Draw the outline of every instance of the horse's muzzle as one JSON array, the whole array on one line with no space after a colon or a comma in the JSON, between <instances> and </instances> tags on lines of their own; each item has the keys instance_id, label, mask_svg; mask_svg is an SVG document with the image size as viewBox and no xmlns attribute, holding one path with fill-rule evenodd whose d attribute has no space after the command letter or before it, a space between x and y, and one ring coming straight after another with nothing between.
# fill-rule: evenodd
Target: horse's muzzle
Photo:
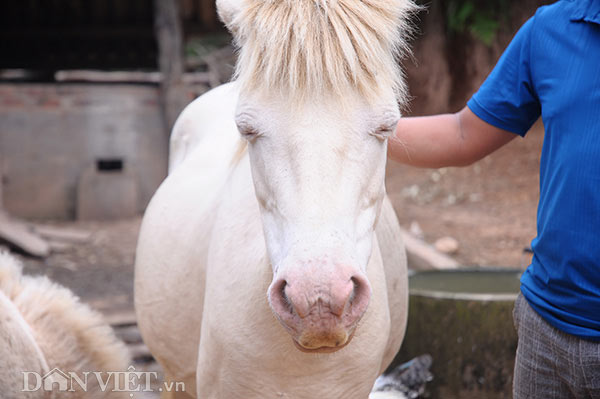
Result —
<instances>
[{"instance_id":1,"label":"horse's muzzle","mask_svg":"<svg viewBox=\"0 0 600 399\"><path fill-rule=\"evenodd\" d=\"M303 267L289 270L280 277L275 279L269 289L269 301L274 314L291 335L299 349L306 351L334 351L340 349L349 343L359 321L367 309L371 294L371 287L366 277L354 268L341 266L321 269L310 267Z\"/></svg>"}]
</instances>

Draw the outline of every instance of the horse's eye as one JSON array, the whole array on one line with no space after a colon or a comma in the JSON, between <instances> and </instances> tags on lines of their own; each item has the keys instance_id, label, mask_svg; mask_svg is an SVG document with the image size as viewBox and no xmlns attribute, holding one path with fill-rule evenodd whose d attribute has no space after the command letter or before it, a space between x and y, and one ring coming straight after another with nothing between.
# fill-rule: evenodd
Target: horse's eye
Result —
<instances>
[{"instance_id":1,"label":"horse's eye","mask_svg":"<svg viewBox=\"0 0 600 399\"><path fill-rule=\"evenodd\" d=\"M388 138L393 134L395 130L396 124L392 124L394 125L383 125L378 128L372 132L371 131L371 135L372 135L379 139L384 140Z\"/></svg>"},{"instance_id":2,"label":"horse's eye","mask_svg":"<svg viewBox=\"0 0 600 399\"><path fill-rule=\"evenodd\" d=\"M244 139L248 140L252 140L259 136L260 135L259 131L255 128L247 124L243 123L237 123L237 127L240 134Z\"/></svg>"}]
</instances>

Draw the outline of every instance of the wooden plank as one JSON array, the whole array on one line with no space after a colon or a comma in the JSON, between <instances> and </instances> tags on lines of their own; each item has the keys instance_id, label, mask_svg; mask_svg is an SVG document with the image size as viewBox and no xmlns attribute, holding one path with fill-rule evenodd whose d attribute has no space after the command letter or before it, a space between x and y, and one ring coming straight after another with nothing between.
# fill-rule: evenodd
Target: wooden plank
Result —
<instances>
[{"instance_id":1,"label":"wooden plank","mask_svg":"<svg viewBox=\"0 0 600 399\"><path fill-rule=\"evenodd\" d=\"M160 83L163 79L163 75L159 72L122 71L79 70L65 70L55 72L55 80L62 82L78 81L89 82L114 83ZM214 80L214 74L209 72L191 72L183 74L181 79L184 84L211 84Z\"/></svg>"},{"instance_id":2,"label":"wooden plank","mask_svg":"<svg viewBox=\"0 0 600 399\"><path fill-rule=\"evenodd\" d=\"M116 294L94 299L88 302L90 306L115 321L115 323L122 322L128 324L135 322L135 316L132 305L130 307L130 296L127 294Z\"/></svg>"},{"instance_id":3,"label":"wooden plank","mask_svg":"<svg viewBox=\"0 0 600 399\"><path fill-rule=\"evenodd\" d=\"M65 70L63 71L57 71L55 74L56 81L63 82L75 81L90 82L115 83L160 83L161 79L161 74L158 72L122 71L109 71L87 70Z\"/></svg>"},{"instance_id":4,"label":"wooden plank","mask_svg":"<svg viewBox=\"0 0 600 399\"><path fill-rule=\"evenodd\" d=\"M72 243L68 243L61 241L55 241L50 240L48 243L50 247L52 253L64 253L70 251L73 247ZM63 264L61 264L62 267L66 266Z\"/></svg>"},{"instance_id":5,"label":"wooden plank","mask_svg":"<svg viewBox=\"0 0 600 399\"><path fill-rule=\"evenodd\" d=\"M132 308L131 310L122 311L107 313L104 314L104 318L107 323L113 327L117 327L133 325L137 324L137 320L135 312Z\"/></svg>"},{"instance_id":6,"label":"wooden plank","mask_svg":"<svg viewBox=\"0 0 600 399\"><path fill-rule=\"evenodd\" d=\"M458 268L459 264L452 258L438 251L432 246L425 242L415 237L407 231L401 228L401 234L406 248L407 256L407 261L409 268L417 270L454 269Z\"/></svg>"},{"instance_id":7,"label":"wooden plank","mask_svg":"<svg viewBox=\"0 0 600 399\"><path fill-rule=\"evenodd\" d=\"M117 337L125 343L128 344L138 344L143 342L142 338L137 325L129 325L131 326L126 326L115 328L114 331Z\"/></svg>"},{"instance_id":8,"label":"wooden plank","mask_svg":"<svg viewBox=\"0 0 600 399\"><path fill-rule=\"evenodd\" d=\"M44 240L42 238L31 232L26 224L10 218L5 213L0 211L0 239L7 241L10 244L31 255L38 257L47 257L50 253L50 245Z\"/></svg>"},{"instance_id":9,"label":"wooden plank","mask_svg":"<svg viewBox=\"0 0 600 399\"><path fill-rule=\"evenodd\" d=\"M127 345L130 355L130 357L134 360L149 359L147 360L153 359L153 357L150 351L146 345L142 343L138 343L140 344L133 344Z\"/></svg>"},{"instance_id":10,"label":"wooden plank","mask_svg":"<svg viewBox=\"0 0 600 399\"><path fill-rule=\"evenodd\" d=\"M34 224L33 227L34 232L45 238L50 240L54 240L63 242L78 243L85 243L89 241L92 235L92 233L88 231L77 229L60 227L45 225L40 225Z\"/></svg>"}]
</instances>

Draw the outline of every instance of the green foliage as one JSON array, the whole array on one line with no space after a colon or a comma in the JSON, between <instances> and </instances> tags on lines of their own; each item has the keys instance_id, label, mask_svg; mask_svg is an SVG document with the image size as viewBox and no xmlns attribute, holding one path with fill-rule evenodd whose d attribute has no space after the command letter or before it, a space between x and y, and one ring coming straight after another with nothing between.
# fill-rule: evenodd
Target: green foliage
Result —
<instances>
[{"instance_id":1,"label":"green foliage","mask_svg":"<svg viewBox=\"0 0 600 399\"><path fill-rule=\"evenodd\" d=\"M507 17L508 13L508 7L507 0L480 1L468 0L449 0L444 2L446 9L446 21L447 27L450 33L464 33L468 32L487 45L491 45L500 26L500 20Z\"/></svg>"},{"instance_id":2,"label":"green foliage","mask_svg":"<svg viewBox=\"0 0 600 399\"><path fill-rule=\"evenodd\" d=\"M226 45L231 42L231 38L228 34L217 32L219 33L209 33L198 36L194 36L187 39L185 45L185 55L188 57L196 58L200 59L213 51Z\"/></svg>"}]
</instances>

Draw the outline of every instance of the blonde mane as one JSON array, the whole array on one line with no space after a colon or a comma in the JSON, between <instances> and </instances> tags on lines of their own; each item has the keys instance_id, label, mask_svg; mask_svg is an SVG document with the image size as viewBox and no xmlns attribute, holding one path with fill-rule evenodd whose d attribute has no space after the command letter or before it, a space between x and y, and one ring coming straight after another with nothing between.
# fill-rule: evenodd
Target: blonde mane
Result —
<instances>
[{"instance_id":1,"label":"blonde mane","mask_svg":"<svg viewBox=\"0 0 600 399\"><path fill-rule=\"evenodd\" d=\"M323 93L333 93L342 97L349 91L357 91L368 100L375 100L383 89L394 89L399 101L404 101L407 95L398 59L408 51L406 41L410 31L408 19L419 8L410 0L243 0L242 11L235 20L237 43L240 49L239 59L236 68L236 76L243 90L279 90L287 97L301 101Z\"/></svg>"},{"instance_id":2,"label":"blonde mane","mask_svg":"<svg viewBox=\"0 0 600 399\"><path fill-rule=\"evenodd\" d=\"M125 371L131 362L127 349L105 322L100 314L81 302L70 290L51 281L45 276L34 276L22 275L22 264L10 254L0 250L0 294L12 303L30 330L34 341L33 349L7 345L0 350L0 386L5 390L14 388L16 393L19 388L5 385L11 374L18 373L20 386L23 387L21 371L10 367L16 364L32 364L32 358L24 358L23 352L29 353L39 351L39 356L43 358L45 370L37 370L45 373L56 367L63 371L71 371L79 374L92 371L104 372L115 371ZM128 392L105 391L91 378L88 391L84 392L75 386L75 391L60 397L67 397L73 399L124 399L129 398ZM21 340L21 336L7 338L17 342ZM4 335L0 332L0 343ZM0 330L4 326L1 319Z\"/></svg>"}]
</instances>

